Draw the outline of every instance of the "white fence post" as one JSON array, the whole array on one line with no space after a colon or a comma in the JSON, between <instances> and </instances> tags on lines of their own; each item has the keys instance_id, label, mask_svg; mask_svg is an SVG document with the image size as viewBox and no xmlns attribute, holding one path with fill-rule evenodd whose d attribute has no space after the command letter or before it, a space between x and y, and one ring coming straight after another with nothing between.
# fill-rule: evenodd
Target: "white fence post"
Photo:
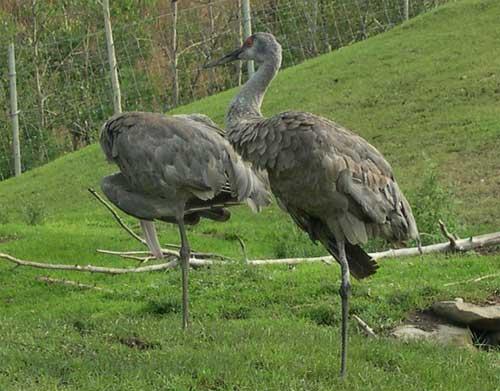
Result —
<instances>
[{"instance_id":1,"label":"white fence post","mask_svg":"<svg viewBox=\"0 0 500 391\"><path fill-rule=\"evenodd\" d=\"M246 38L251 35L252 35L251 14L250 5L250 0L242 0L243 26L243 30L245 38ZM250 77L254 74L255 70L253 61L248 61L247 66L248 72L248 76Z\"/></svg>"},{"instance_id":2,"label":"white fence post","mask_svg":"<svg viewBox=\"0 0 500 391\"><path fill-rule=\"evenodd\" d=\"M19 126L17 96L16 74L15 57L15 50L14 45L12 42L9 46L8 55L8 68L9 76L10 96L11 112L10 114L12 122L13 138L13 148L14 170L15 176L21 175L21 158L19 134Z\"/></svg>"},{"instance_id":3,"label":"white fence post","mask_svg":"<svg viewBox=\"0 0 500 391\"><path fill-rule=\"evenodd\" d=\"M110 15L109 0L103 0L104 21L109 65L110 65L110 71L113 93L113 99L114 113L122 113L121 100L121 95L117 67L117 63L115 54L113 38L111 26Z\"/></svg>"},{"instance_id":4,"label":"white fence post","mask_svg":"<svg viewBox=\"0 0 500 391\"><path fill-rule=\"evenodd\" d=\"M404 2L404 19L407 20L409 19L409 0L403 0Z\"/></svg>"}]
</instances>

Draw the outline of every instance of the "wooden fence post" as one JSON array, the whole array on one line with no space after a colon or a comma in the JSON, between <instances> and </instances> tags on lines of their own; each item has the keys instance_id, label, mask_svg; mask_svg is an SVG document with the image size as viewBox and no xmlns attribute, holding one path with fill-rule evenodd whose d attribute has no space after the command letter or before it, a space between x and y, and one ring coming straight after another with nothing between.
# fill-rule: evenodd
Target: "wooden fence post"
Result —
<instances>
[{"instance_id":1,"label":"wooden fence post","mask_svg":"<svg viewBox=\"0 0 500 391\"><path fill-rule=\"evenodd\" d=\"M121 100L121 95L117 67L117 63L115 54L113 38L111 26L110 15L109 0L103 0L104 21L109 65L110 65L110 71L113 93L113 99L114 113L122 113Z\"/></svg>"},{"instance_id":2,"label":"wooden fence post","mask_svg":"<svg viewBox=\"0 0 500 391\"><path fill-rule=\"evenodd\" d=\"M14 171L15 176L21 175L21 158L19 134L19 127L17 95L16 74L14 42L9 45L8 56L8 71L9 75L10 97L11 110L10 114L12 122L13 138L13 149Z\"/></svg>"},{"instance_id":3,"label":"wooden fence post","mask_svg":"<svg viewBox=\"0 0 500 391\"><path fill-rule=\"evenodd\" d=\"M251 14L250 4L250 0L242 0L242 9L243 19L242 17L244 35L245 39L251 35L252 35ZM253 61L248 61L247 64L248 73L248 77L250 77L254 74L255 70Z\"/></svg>"},{"instance_id":4,"label":"wooden fence post","mask_svg":"<svg viewBox=\"0 0 500 391\"><path fill-rule=\"evenodd\" d=\"M407 20L409 19L409 0L403 0L404 2L404 19Z\"/></svg>"},{"instance_id":5,"label":"wooden fence post","mask_svg":"<svg viewBox=\"0 0 500 391\"><path fill-rule=\"evenodd\" d=\"M173 106L176 107L179 105L179 89L178 66L178 60L179 56L178 51L177 25L178 19L178 7L177 0L171 0L172 24L172 41L171 43L172 47L171 51L172 71L173 99Z\"/></svg>"}]
</instances>

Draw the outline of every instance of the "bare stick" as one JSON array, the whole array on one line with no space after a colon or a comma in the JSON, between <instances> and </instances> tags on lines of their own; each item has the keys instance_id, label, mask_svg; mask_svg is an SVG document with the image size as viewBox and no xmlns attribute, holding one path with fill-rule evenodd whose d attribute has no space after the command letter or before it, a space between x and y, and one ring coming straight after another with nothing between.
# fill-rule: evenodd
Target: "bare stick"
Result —
<instances>
[{"instance_id":1,"label":"bare stick","mask_svg":"<svg viewBox=\"0 0 500 391\"><path fill-rule=\"evenodd\" d=\"M94 189L88 187L88 191L100 202L108 209L115 219L120 226L135 239L144 245L148 246L147 245L146 241L139 236L128 227L112 207L109 203L102 198Z\"/></svg>"},{"instance_id":2,"label":"bare stick","mask_svg":"<svg viewBox=\"0 0 500 391\"><path fill-rule=\"evenodd\" d=\"M128 256L152 254L148 251L117 251L101 249L97 249L96 251L103 254L114 255L126 258L127 257L133 259L143 259L141 258L132 258ZM192 257L198 259L218 260L223 261L234 261L233 259L222 255L212 253L192 252ZM173 251L165 249L162 249L162 251L165 255L170 256L178 257L179 256L178 252Z\"/></svg>"},{"instance_id":3,"label":"bare stick","mask_svg":"<svg viewBox=\"0 0 500 391\"><path fill-rule=\"evenodd\" d=\"M137 261L141 264L157 259L153 256L148 256L142 257L131 255L121 255L122 258L127 259L131 259Z\"/></svg>"},{"instance_id":4,"label":"bare stick","mask_svg":"<svg viewBox=\"0 0 500 391\"><path fill-rule=\"evenodd\" d=\"M491 274L483 276L477 278L471 279L466 280L457 282L453 282L442 285L446 287L450 286L457 285L458 285L466 283L473 283L481 281L485 279L493 278L496 277L500 277L500 273L495 273L497 274Z\"/></svg>"},{"instance_id":5,"label":"bare stick","mask_svg":"<svg viewBox=\"0 0 500 391\"><path fill-rule=\"evenodd\" d=\"M113 292L113 291L105 288L97 287L99 286L85 284L70 280L53 278L46 276L38 276L35 280L49 284L58 284L75 287L85 289L90 289L102 291L107 292Z\"/></svg>"},{"instance_id":6,"label":"bare stick","mask_svg":"<svg viewBox=\"0 0 500 391\"><path fill-rule=\"evenodd\" d=\"M236 237L238 241L242 251L245 261L246 262L248 263L249 260L248 259L246 248L246 246L244 242L241 238L240 236L236 235Z\"/></svg>"},{"instance_id":7,"label":"bare stick","mask_svg":"<svg viewBox=\"0 0 500 391\"><path fill-rule=\"evenodd\" d=\"M463 239L456 240L456 248L463 252L491 246L500 245L500 232L496 232ZM303 258L271 259L263 260L250 260L247 264L258 266L262 265L285 264L314 263L321 262L328 263L334 261L333 257L329 256L321 256L323 257ZM405 257L416 256L421 254L418 247L411 247L413 248L394 249L368 254L374 259ZM449 242L421 246L422 254L441 252L447 252L454 251Z\"/></svg>"},{"instance_id":8,"label":"bare stick","mask_svg":"<svg viewBox=\"0 0 500 391\"><path fill-rule=\"evenodd\" d=\"M448 239L450 243L450 247L455 251L461 251L461 248L457 247L456 239L457 241L458 237L455 235L450 233L442 220L439 220L438 223L443 236Z\"/></svg>"},{"instance_id":9,"label":"bare stick","mask_svg":"<svg viewBox=\"0 0 500 391\"><path fill-rule=\"evenodd\" d=\"M122 256L125 255L141 255L150 254L150 252L148 251L124 251L124 252L108 250L100 249L95 250L99 253Z\"/></svg>"},{"instance_id":10,"label":"bare stick","mask_svg":"<svg viewBox=\"0 0 500 391\"><path fill-rule=\"evenodd\" d=\"M358 316L353 314L352 317L354 318L365 333L367 336L375 338L378 338L377 334L374 331L371 327Z\"/></svg>"},{"instance_id":11,"label":"bare stick","mask_svg":"<svg viewBox=\"0 0 500 391\"><path fill-rule=\"evenodd\" d=\"M158 264L133 268L114 268L89 265L54 264L37 262L19 259L4 253L0 253L0 258L15 264L17 266L26 266L35 268L57 270L66 270L95 273L102 273L114 275L136 273L160 271L175 268L178 264L178 260L171 261L167 263ZM190 259L190 265L195 266L208 266L213 265L216 261L208 260Z\"/></svg>"}]
</instances>

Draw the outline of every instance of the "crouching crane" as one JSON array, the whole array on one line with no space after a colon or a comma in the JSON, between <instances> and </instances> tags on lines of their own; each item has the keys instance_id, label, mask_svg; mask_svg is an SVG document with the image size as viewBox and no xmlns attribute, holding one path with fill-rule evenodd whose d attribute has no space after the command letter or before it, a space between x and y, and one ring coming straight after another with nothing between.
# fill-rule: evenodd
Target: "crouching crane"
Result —
<instances>
[{"instance_id":1,"label":"crouching crane","mask_svg":"<svg viewBox=\"0 0 500 391\"><path fill-rule=\"evenodd\" d=\"M256 168L267 170L271 188L279 204L292 218L299 227L308 233L312 241L319 241L340 264L341 268L342 334L341 361L341 377L346 375L348 309L350 289L349 273L359 279L372 275L378 267L376 263L360 246L370 238L378 236L393 242L399 242L411 238L418 239L417 227L409 204L397 184L390 166L379 151L358 135L330 120L309 113L289 111L265 119L261 113L261 105L267 88L279 70L281 63L281 47L273 35L266 33L257 33L247 38L241 47L209 65L214 66L225 64L236 60L254 60L260 65L257 72L248 80L230 104L226 118L226 136L238 153Z\"/></svg>"},{"instance_id":2,"label":"crouching crane","mask_svg":"<svg viewBox=\"0 0 500 391\"><path fill-rule=\"evenodd\" d=\"M246 201L255 212L268 203L270 196L264 182L243 162L223 136L223 132L209 119L203 115L173 116L142 112L126 112L112 117L104 124L100 136L100 143L108 161L116 163L121 172L103 178L101 188L109 200L124 212L139 219L149 249L157 259L163 256L153 221L158 220L178 224L181 241L180 253L182 272L183 329L189 325L188 292L188 278L190 251L185 224L197 224L202 217L218 221L229 220L230 214L226 207Z\"/></svg>"}]
</instances>

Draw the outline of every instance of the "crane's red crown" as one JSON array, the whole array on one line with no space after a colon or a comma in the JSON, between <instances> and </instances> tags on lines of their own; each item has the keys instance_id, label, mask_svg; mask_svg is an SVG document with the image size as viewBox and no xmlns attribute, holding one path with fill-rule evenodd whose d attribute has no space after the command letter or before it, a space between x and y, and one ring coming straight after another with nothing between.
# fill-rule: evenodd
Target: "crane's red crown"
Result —
<instances>
[{"instance_id":1,"label":"crane's red crown","mask_svg":"<svg viewBox=\"0 0 500 391\"><path fill-rule=\"evenodd\" d=\"M245 40L244 45L244 46L248 47L252 47L254 43L254 37L252 36L250 36Z\"/></svg>"}]
</instances>

